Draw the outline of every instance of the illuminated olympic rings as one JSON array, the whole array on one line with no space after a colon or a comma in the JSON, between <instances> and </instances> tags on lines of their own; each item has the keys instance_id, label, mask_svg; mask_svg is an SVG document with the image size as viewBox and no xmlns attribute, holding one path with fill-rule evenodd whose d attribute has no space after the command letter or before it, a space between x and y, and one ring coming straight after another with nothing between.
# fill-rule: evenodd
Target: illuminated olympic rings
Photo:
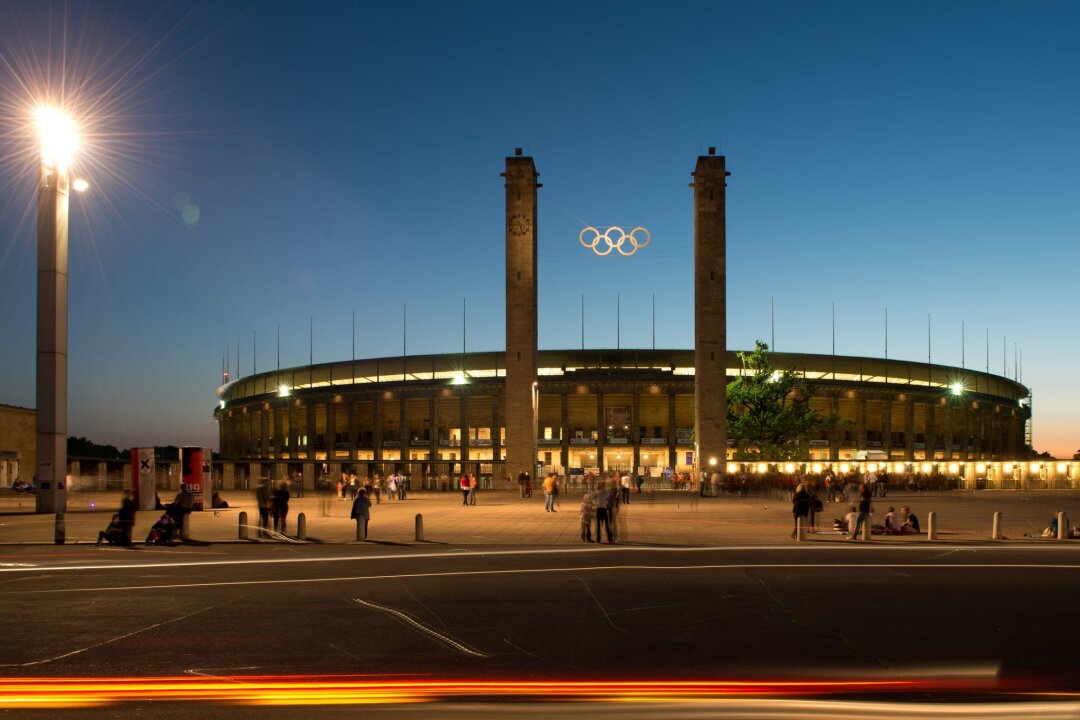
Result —
<instances>
[{"instance_id":1,"label":"illuminated olympic rings","mask_svg":"<svg viewBox=\"0 0 1080 720\"><path fill-rule=\"evenodd\" d=\"M590 226L583 229L579 235L579 241L583 247L590 249L599 256L606 256L616 249L622 256L631 256L651 242L651 236L648 230L639 226L628 232L617 226L607 227L603 233L595 227ZM639 233L643 236L638 238Z\"/></svg>"}]
</instances>

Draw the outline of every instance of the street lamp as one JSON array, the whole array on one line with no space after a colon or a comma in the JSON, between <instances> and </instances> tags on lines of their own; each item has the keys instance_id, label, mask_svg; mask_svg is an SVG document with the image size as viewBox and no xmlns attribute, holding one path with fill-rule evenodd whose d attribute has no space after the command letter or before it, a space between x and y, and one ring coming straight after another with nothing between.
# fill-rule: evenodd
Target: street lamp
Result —
<instances>
[{"instance_id":1,"label":"street lamp","mask_svg":"<svg viewBox=\"0 0 1080 720\"><path fill-rule=\"evenodd\" d=\"M36 473L37 477L36 510L41 513L62 513L66 509L67 427L68 269L68 221L70 188L83 192L88 186L84 180L70 181L70 167L78 146L78 136L71 118L58 108L44 105L34 112L40 143L40 169L37 225L38 237L36 400Z\"/></svg>"}]
</instances>

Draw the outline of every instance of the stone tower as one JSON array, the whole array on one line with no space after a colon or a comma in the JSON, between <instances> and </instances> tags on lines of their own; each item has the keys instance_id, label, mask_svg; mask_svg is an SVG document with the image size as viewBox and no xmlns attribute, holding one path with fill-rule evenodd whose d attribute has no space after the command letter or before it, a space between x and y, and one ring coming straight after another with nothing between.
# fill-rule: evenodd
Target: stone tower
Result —
<instances>
[{"instance_id":1,"label":"stone tower","mask_svg":"<svg viewBox=\"0 0 1080 720\"><path fill-rule=\"evenodd\" d=\"M518 147L513 157L507 157L505 167L506 211L506 379L505 384L506 472L516 477L524 470L534 476L537 458L536 446L538 313L537 306L537 203L538 175L532 158L524 155Z\"/></svg>"},{"instance_id":2,"label":"stone tower","mask_svg":"<svg viewBox=\"0 0 1080 720\"><path fill-rule=\"evenodd\" d=\"M726 178L725 157L715 155L715 148L709 147L707 156L698 156L691 186L694 191L695 370L695 423L696 457L700 472L706 477L714 470L723 475L726 467L727 434L726 415L727 406L726 391L726 215L725 204Z\"/></svg>"}]
</instances>

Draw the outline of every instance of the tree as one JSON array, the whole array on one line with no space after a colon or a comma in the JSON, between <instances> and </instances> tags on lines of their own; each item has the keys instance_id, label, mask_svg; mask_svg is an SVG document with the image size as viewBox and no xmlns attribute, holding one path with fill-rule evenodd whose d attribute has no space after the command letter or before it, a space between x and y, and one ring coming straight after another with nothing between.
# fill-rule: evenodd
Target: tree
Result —
<instances>
[{"instance_id":1,"label":"tree","mask_svg":"<svg viewBox=\"0 0 1080 720\"><path fill-rule=\"evenodd\" d=\"M67 443L67 452L69 457L103 459L119 459L121 455L121 451L114 446L110 445L99 445L83 437L69 437Z\"/></svg>"},{"instance_id":2,"label":"tree","mask_svg":"<svg viewBox=\"0 0 1080 720\"><path fill-rule=\"evenodd\" d=\"M728 436L736 442L736 459L745 460L765 459L772 460L800 459L808 457L808 441L814 436L830 429L838 423L836 416L822 416L811 407L812 386L792 368L779 371L773 368L767 344L759 340L751 353L738 353L745 369L751 371L749 375L741 375L729 383L727 388L728 410Z\"/></svg>"}]
</instances>

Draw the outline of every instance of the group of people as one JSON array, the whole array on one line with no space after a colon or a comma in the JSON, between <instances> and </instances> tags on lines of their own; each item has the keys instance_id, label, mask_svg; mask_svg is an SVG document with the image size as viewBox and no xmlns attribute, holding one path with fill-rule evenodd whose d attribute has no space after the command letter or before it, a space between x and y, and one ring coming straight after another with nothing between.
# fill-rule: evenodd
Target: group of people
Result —
<instances>
[{"instance_id":1,"label":"group of people","mask_svg":"<svg viewBox=\"0 0 1080 720\"><path fill-rule=\"evenodd\" d=\"M612 479L599 489L585 494L581 502L579 518L580 522L580 535L582 542L593 542L592 529L595 521L595 543L602 543L602 531L606 534L609 545L616 540L615 525L615 520L621 501L622 492L619 484L620 480Z\"/></svg>"},{"instance_id":2,"label":"group of people","mask_svg":"<svg viewBox=\"0 0 1080 720\"><path fill-rule=\"evenodd\" d=\"M381 496L385 493L388 499L404 501L407 496L409 481L408 477L399 473L392 474L385 478L376 473L373 477L369 476L360 482L355 472L347 473L343 471L336 486L338 501L346 500L355 501L360 491L364 490L369 503L373 497L376 504L381 504Z\"/></svg>"},{"instance_id":3,"label":"group of people","mask_svg":"<svg viewBox=\"0 0 1080 720\"><path fill-rule=\"evenodd\" d=\"M270 478L263 478L255 493L260 516L260 536L265 537L269 536L268 527L272 518L274 532L285 534L287 529L287 518L289 507L290 493L288 480L281 480L272 484Z\"/></svg>"},{"instance_id":4,"label":"group of people","mask_svg":"<svg viewBox=\"0 0 1080 720\"><path fill-rule=\"evenodd\" d=\"M871 519L872 511L873 486L868 482L864 482L859 485L857 492L857 502L850 506L850 510L843 519L834 520L834 530L848 533L851 540L856 540L864 526L870 527L872 533L889 535L914 534L921 532L918 517L906 506L901 506L899 515L894 508L890 505L881 525L873 525ZM796 537L800 524L813 533L816 527L816 516L824 507L817 495L814 484L800 483L796 487L792 500L792 510L794 525L791 537Z\"/></svg>"},{"instance_id":5,"label":"group of people","mask_svg":"<svg viewBox=\"0 0 1080 720\"><path fill-rule=\"evenodd\" d=\"M463 505L476 505L477 485L477 479L475 474L467 473L462 475L459 481L459 487L463 496Z\"/></svg>"}]
</instances>

